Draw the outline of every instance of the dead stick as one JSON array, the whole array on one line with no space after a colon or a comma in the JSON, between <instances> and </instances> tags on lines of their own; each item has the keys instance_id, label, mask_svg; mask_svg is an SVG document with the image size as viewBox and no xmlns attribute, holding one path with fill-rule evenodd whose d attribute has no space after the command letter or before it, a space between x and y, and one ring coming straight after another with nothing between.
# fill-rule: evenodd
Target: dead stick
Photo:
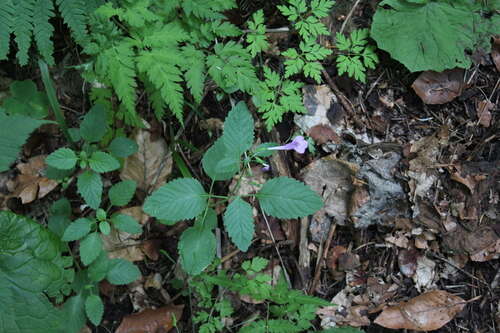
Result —
<instances>
[{"instance_id":1,"label":"dead stick","mask_svg":"<svg viewBox=\"0 0 500 333\"><path fill-rule=\"evenodd\" d=\"M354 110L352 104L343 93L342 93L334 82L326 71L323 68L322 73L330 87L339 98L342 105L347 112L352 116L354 115Z\"/></svg>"},{"instance_id":2,"label":"dead stick","mask_svg":"<svg viewBox=\"0 0 500 333\"><path fill-rule=\"evenodd\" d=\"M326 260L328 252L331 242L332 239L336 229L336 224L337 223L333 222L330 226L329 234L324 247L322 253L319 254L320 256L317 262L314 276L313 281L310 288L309 289L308 293L311 294L314 292L319 281L321 270L321 265L324 260Z\"/></svg>"}]
</instances>

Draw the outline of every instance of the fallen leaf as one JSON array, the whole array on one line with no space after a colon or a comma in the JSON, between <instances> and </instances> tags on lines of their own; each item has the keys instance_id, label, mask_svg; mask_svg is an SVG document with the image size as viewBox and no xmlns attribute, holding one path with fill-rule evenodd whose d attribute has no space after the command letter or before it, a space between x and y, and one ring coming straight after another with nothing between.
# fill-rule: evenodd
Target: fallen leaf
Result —
<instances>
[{"instance_id":1,"label":"fallen leaf","mask_svg":"<svg viewBox=\"0 0 500 333\"><path fill-rule=\"evenodd\" d=\"M403 249L399 252L398 257L398 262L400 270L402 274L408 277L412 277L415 273L417 268L417 258L418 254L417 250L413 249L407 250L408 249Z\"/></svg>"},{"instance_id":2,"label":"fallen leaf","mask_svg":"<svg viewBox=\"0 0 500 333\"><path fill-rule=\"evenodd\" d=\"M368 314L368 307L363 305L352 305L354 297L349 290L347 286L332 299L331 303L336 305L321 307L315 312L321 319L321 327L325 329L334 327L347 325L355 327L367 326L370 325L370 321L367 316Z\"/></svg>"},{"instance_id":3,"label":"fallen leaf","mask_svg":"<svg viewBox=\"0 0 500 333\"><path fill-rule=\"evenodd\" d=\"M165 141L162 137L154 141L151 134L147 129L140 129L135 136L135 140L138 145L138 151L125 159L124 166L120 174L122 180L135 180L138 188L148 193L162 186L171 172L173 163L171 154Z\"/></svg>"},{"instance_id":4,"label":"fallen leaf","mask_svg":"<svg viewBox=\"0 0 500 333\"><path fill-rule=\"evenodd\" d=\"M37 199L40 199L44 197L58 186L59 182L44 177L44 172L46 167L45 160L46 155L39 155L29 159L27 163L20 163L15 167L21 172L14 181L15 187L13 190L14 196L20 198L23 204L31 203Z\"/></svg>"},{"instance_id":5,"label":"fallen leaf","mask_svg":"<svg viewBox=\"0 0 500 333\"><path fill-rule=\"evenodd\" d=\"M416 273L412 276L415 283L415 286L419 292L423 289L432 287L434 283L436 276L436 263L430 259L425 256L419 256L417 259L417 264Z\"/></svg>"},{"instance_id":6,"label":"fallen leaf","mask_svg":"<svg viewBox=\"0 0 500 333\"><path fill-rule=\"evenodd\" d=\"M421 331L428 331L435 330L440 328L450 321L462 310L465 305L465 301L459 297L440 290L434 290L418 296L406 302L402 302L395 306L386 308L373 322L386 328L395 329L405 329Z\"/></svg>"},{"instance_id":7,"label":"fallen leaf","mask_svg":"<svg viewBox=\"0 0 500 333\"><path fill-rule=\"evenodd\" d=\"M463 89L465 88L464 75L464 69L452 69L450 70L446 70L442 72L426 71L420 74L418 78L413 82L412 87L417 94L425 104L443 104L451 101L462 94Z\"/></svg>"},{"instance_id":8,"label":"fallen leaf","mask_svg":"<svg viewBox=\"0 0 500 333\"><path fill-rule=\"evenodd\" d=\"M316 143L321 145L326 143L329 142L333 142L338 144L342 142L340 138L331 127L321 124L315 126L311 128L308 134Z\"/></svg>"},{"instance_id":9,"label":"fallen leaf","mask_svg":"<svg viewBox=\"0 0 500 333\"><path fill-rule=\"evenodd\" d=\"M157 333L161 328L166 332L173 328L173 315L178 322L182 315L184 305L180 306L167 306L156 309L148 309L125 317L116 331L116 333Z\"/></svg>"}]
</instances>

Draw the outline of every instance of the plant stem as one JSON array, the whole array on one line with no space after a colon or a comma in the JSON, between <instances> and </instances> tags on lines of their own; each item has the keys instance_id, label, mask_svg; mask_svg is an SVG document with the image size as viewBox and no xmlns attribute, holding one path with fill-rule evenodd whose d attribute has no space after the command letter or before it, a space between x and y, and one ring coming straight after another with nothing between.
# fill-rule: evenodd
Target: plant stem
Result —
<instances>
[{"instance_id":1,"label":"plant stem","mask_svg":"<svg viewBox=\"0 0 500 333\"><path fill-rule=\"evenodd\" d=\"M65 119L56 96L55 89L49 73L47 64L43 60L39 59L39 66L41 73L43 83L52 109L54 113L56 119L62 131L69 143L74 144L74 142L69 133L68 128L66 124Z\"/></svg>"}]
</instances>

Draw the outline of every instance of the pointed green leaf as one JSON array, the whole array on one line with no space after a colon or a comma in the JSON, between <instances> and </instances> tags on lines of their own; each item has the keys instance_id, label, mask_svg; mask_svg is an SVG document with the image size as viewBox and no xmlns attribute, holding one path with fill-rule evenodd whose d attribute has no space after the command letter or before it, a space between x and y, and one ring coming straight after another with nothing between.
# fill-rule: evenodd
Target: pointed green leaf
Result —
<instances>
[{"instance_id":1,"label":"pointed green leaf","mask_svg":"<svg viewBox=\"0 0 500 333\"><path fill-rule=\"evenodd\" d=\"M66 320L67 332L75 333L80 331L84 326L86 322L85 313L85 305L84 298L81 293L71 297L65 302L62 308L63 313Z\"/></svg>"},{"instance_id":2,"label":"pointed green leaf","mask_svg":"<svg viewBox=\"0 0 500 333\"><path fill-rule=\"evenodd\" d=\"M98 209L100 205L103 188L103 184L100 175L94 172L87 170L78 176L77 186L78 192L84 199L87 205L94 209Z\"/></svg>"},{"instance_id":3,"label":"pointed green leaf","mask_svg":"<svg viewBox=\"0 0 500 333\"><path fill-rule=\"evenodd\" d=\"M73 241L78 240L86 236L90 232L93 221L87 218L79 218L70 224L66 229L62 237L62 241Z\"/></svg>"},{"instance_id":4,"label":"pointed green leaf","mask_svg":"<svg viewBox=\"0 0 500 333\"><path fill-rule=\"evenodd\" d=\"M123 137L118 137L113 139L109 145L108 150L113 156L121 158L125 158L133 154L138 151L138 146L136 142L130 139Z\"/></svg>"},{"instance_id":5,"label":"pointed green leaf","mask_svg":"<svg viewBox=\"0 0 500 333\"><path fill-rule=\"evenodd\" d=\"M266 182L260 191L256 195L262 208L266 214L279 218L294 218L306 216L314 213L320 209L323 205L322 199L306 185L294 179L286 177L278 177Z\"/></svg>"},{"instance_id":6,"label":"pointed green leaf","mask_svg":"<svg viewBox=\"0 0 500 333\"><path fill-rule=\"evenodd\" d=\"M86 266L90 265L94 260L98 257L102 250L102 241L100 236L98 232L94 232L87 235L80 243L80 256L82 263Z\"/></svg>"},{"instance_id":7,"label":"pointed green leaf","mask_svg":"<svg viewBox=\"0 0 500 333\"><path fill-rule=\"evenodd\" d=\"M239 156L251 148L254 137L254 121L246 105L243 101L240 101L229 113L224 123L224 131L222 137L224 144L229 152L237 154Z\"/></svg>"},{"instance_id":8,"label":"pointed green leaf","mask_svg":"<svg viewBox=\"0 0 500 333\"><path fill-rule=\"evenodd\" d=\"M124 180L112 186L109 191L109 195L110 201L112 205L121 207L126 205L130 202L134 195L136 190L136 182L132 180Z\"/></svg>"},{"instance_id":9,"label":"pointed green leaf","mask_svg":"<svg viewBox=\"0 0 500 333\"><path fill-rule=\"evenodd\" d=\"M245 201L239 197L238 197L229 204L224 215L224 224L225 228L233 242L234 242L241 251L246 252L251 243L254 231L254 225L252 207Z\"/></svg>"},{"instance_id":10,"label":"pointed green leaf","mask_svg":"<svg viewBox=\"0 0 500 333\"><path fill-rule=\"evenodd\" d=\"M80 134L83 139L88 142L99 142L104 136L108 128L107 121L106 111L105 107L100 104L96 104L98 105L93 106L85 116L80 126Z\"/></svg>"},{"instance_id":11,"label":"pointed green leaf","mask_svg":"<svg viewBox=\"0 0 500 333\"><path fill-rule=\"evenodd\" d=\"M64 170L68 170L74 168L78 160L78 158L73 150L69 148L60 148L55 151L47 156L46 160L47 165L57 169Z\"/></svg>"},{"instance_id":12,"label":"pointed green leaf","mask_svg":"<svg viewBox=\"0 0 500 333\"><path fill-rule=\"evenodd\" d=\"M90 295L86 298L85 305L85 311L87 315L87 316L92 323L97 326L99 325L102 319L104 311L104 305L101 299L98 295Z\"/></svg>"},{"instance_id":13,"label":"pointed green leaf","mask_svg":"<svg viewBox=\"0 0 500 333\"><path fill-rule=\"evenodd\" d=\"M134 234L139 234L142 232L142 228L140 224L132 217L126 214L115 214L111 219L113 226L119 230L129 233Z\"/></svg>"},{"instance_id":14,"label":"pointed green leaf","mask_svg":"<svg viewBox=\"0 0 500 333\"><path fill-rule=\"evenodd\" d=\"M123 259L112 259L110 262L110 267L106 277L108 281L112 284L117 285L121 285L128 284L135 281L141 276L139 269L133 263Z\"/></svg>"},{"instance_id":15,"label":"pointed green leaf","mask_svg":"<svg viewBox=\"0 0 500 333\"><path fill-rule=\"evenodd\" d=\"M88 161L90 168L99 173L103 173L112 171L116 170L120 168L120 164L118 160L111 155L100 151L98 151L93 153Z\"/></svg>"},{"instance_id":16,"label":"pointed green leaf","mask_svg":"<svg viewBox=\"0 0 500 333\"><path fill-rule=\"evenodd\" d=\"M98 282L105 278L109 270L110 264L110 260L107 255L106 251L101 251L101 252L97 258L97 259L92 262L88 268L88 276L91 281Z\"/></svg>"},{"instance_id":17,"label":"pointed green leaf","mask_svg":"<svg viewBox=\"0 0 500 333\"><path fill-rule=\"evenodd\" d=\"M240 154L232 152L234 153L229 152L222 139L220 137L206 152L203 157L202 162L203 168L206 174L213 180L225 180L230 179L239 171L240 163Z\"/></svg>"},{"instance_id":18,"label":"pointed green leaf","mask_svg":"<svg viewBox=\"0 0 500 333\"><path fill-rule=\"evenodd\" d=\"M208 228L204 228L203 225L197 223L196 225L185 230L181 236L178 246L179 253L181 257L181 263L184 270L191 275L196 275L201 273L213 260L215 256L216 244L216 239L214 233Z\"/></svg>"},{"instance_id":19,"label":"pointed green leaf","mask_svg":"<svg viewBox=\"0 0 500 333\"><path fill-rule=\"evenodd\" d=\"M147 198L142 209L149 215L164 220L176 221L194 218L204 210L207 202L207 195L202 186L197 180L188 178L179 178L164 185Z\"/></svg>"}]
</instances>

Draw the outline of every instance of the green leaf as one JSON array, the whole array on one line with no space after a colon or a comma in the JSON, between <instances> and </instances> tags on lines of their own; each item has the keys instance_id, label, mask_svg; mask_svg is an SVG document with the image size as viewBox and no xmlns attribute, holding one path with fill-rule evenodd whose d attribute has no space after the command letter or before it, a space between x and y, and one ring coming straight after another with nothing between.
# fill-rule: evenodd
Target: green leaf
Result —
<instances>
[{"instance_id":1,"label":"green leaf","mask_svg":"<svg viewBox=\"0 0 500 333\"><path fill-rule=\"evenodd\" d=\"M46 161L47 165L57 169L64 170L68 170L74 168L78 160L78 158L73 150L69 148L60 148L47 156Z\"/></svg>"},{"instance_id":2,"label":"green leaf","mask_svg":"<svg viewBox=\"0 0 500 333\"><path fill-rule=\"evenodd\" d=\"M118 137L113 139L108 147L108 150L113 156L121 158L125 158L133 154L138 151L138 146L136 142L130 139L123 137Z\"/></svg>"},{"instance_id":3,"label":"green leaf","mask_svg":"<svg viewBox=\"0 0 500 333\"><path fill-rule=\"evenodd\" d=\"M62 241L73 241L78 240L86 236L90 232L93 221L87 218L79 218L70 224L66 229L62 237Z\"/></svg>"},{"instance_id":4,"label":"green leaf","mask_svg":"<svg viewBox=\"0 0 500 333\"><path fill-rule=\"evenodd\" d=\"M303 183L291 178L285 177L278 177L266 182L260 191L256 195L262 208L266 214L279 218L294 218L306 216L314 213L323 207L323 200L313 191Z\"/></svg>"},{"instance_id":5,"label":"green leaf","mask_svg":"<svg viewBox=\"0 0 500 333\"><path fill-rule=\"evenodd\" d=\"M107 235L109 235L111 231L111 227L108 221L103 221L99 223L99 230L102 234Z\"/></svg>"},{"instance_id":6,"label":"green leaf","mask_svg":"<svg viewBox=\"0 0 500 333\"><path fill-rule=\"evenodd\" d=\"M90 168L95 171L99 173L103 173L112 171L116 170L120 168L120 162L110 155L104 152L96 151L91 156L88 161Z\"/></svg>"},{"instance_id":7,"label":"green leaf","mask_svg":"<svg viewBox=\"0 0 500 333\"><path fill-rule=\"evenodd\" d=\"M52 204L50 208L50 216L48 222L48 229L50 230L60 237L64 234L64 232L71 222L70 216L71 214L71 206L68 199L62 198Z\"/></svg>"},{"instance_id":8,"label":"green leaf","mask_svg":"<svg viewBox=\"0 0 500 333\"><path fill-rule=\"evenodd\" d=\"M224 215L224 222L225 228L232 240L241 251L246 252L251 243L254 231L254 225L252 207L245 201L239 197L238 197L229 204Z\"/></svg>"},{"instance_id":9,"label":"green leaf","mask_svg":"<svg viewBox=\"0 0 500 333\"><path fill-rule=\"evenodd\" d=\"M441 72L446 69L458 67L463 68L470 68L471 60L465 51L474 51L480 45L487 46L484 51L488 52L490 36L488 27L490 20L481 16L480 10L470 1L430 1L426 3L418 4L400 0L386 0L381 2L374 16L371 28L371 36L376 40L378 47L389 52L393 58L401 62L412 72L430 70Z\"/></svg>"},{"instance_id":10,"label":"green leaf","mask_svg":"<svg viewBox=\"0 0 500 333\"><path fill-rule=\"evenodd\" d=\"M82 263L86 266L90 265L99 255L101 253L103 244L100 235L96 232L92 232L85 237L80 243L80 256Z\"/></svg>"},{"instance_id":11,"label":"green leaf","mask_svg":"<svg viewBox=\"0 0 500 333\"><path fill-rule=\"evenodd\" d=\"M253 143L254 135L254 121L246 105L243 101L240 101L229 113L224 123L224 131L222 136L222 140L227 148L228 151L240 155L250 149Z\"/></svg>"},{"instance_id":12,"label":"green leaf","mask_svg":"<svg viewBox=\"0 0 500 333\"><path fill-rule=\"evenodd\" d=\"M109 198L112 205L121 207L126 205L130 202L134 195L136 190L136 182L132 180L124 180L112 186L109 191Z\"/></svg>"},{"instance_id":13,"label":"green leaf","mask_svg":"<svg viewBox=\"0 0 500 333\"><path fill-rule=\"evenodd\" d=\"M6 110L8 114L12 115L16 114L38 119L44 119L48 114L48 101L46 95L38 91L34 82L30 80L24 81L15 81L10 84L9 88L12 96L7 98L3 102L3 106Z\"/></svg>"},{"instance_id":14,"label":"green leaf","mask_svg":"<svg viewBox=\"0 0 500 333\"><path fill-rule=\"evenodd\" d=\"M112 284L117 285L124 285L133 282L139 278L141 274L138 268L132 263L126 260L122 259L111 259L110 262L110 267L106 277L108 281Z\"/></svg>"},{"instance_id":15,"label":"green leaf","mask_svg":"<svg viewBox=\"0 0 500 333\"><path fill-rule=\"evenodd\" d=\"M333 328L325 330L320 331L318 332L327 333L364 333L364 331L354 327L335 327L337 328Z\"/></svg>"},{"instance_id":16,"label":"green leaf","mask_svg":"<svg viewBox=\"0 0 500 333\"><path fill-rule=\"evenodd\" d=\"M191 275L198 275L212 262L215 256L216 240L214 233L210 229L205 227L202 225L197 223L196 225L185 230L181 236L178 244L178 248L181 259L181 263L184 270Z\"/></svg>"},{"instance_id":17,"label":"green leaf","mask_svg":"<svg viewBox=\"0 0 500 333\"><path fill-rule=\"evenodd\" d=\"M236 152L230 152L220 137L205 153L202 160L202 165L205 172L212 180L225 180L230 179L239 171L240 165L240 155Z\"/></svg>"},{"instance_id":18,"label":"green leaf","mask_svg":"<svg viewBox=\"0 0 500 333\"><path fill-rule=\"evenodd\" d=\"M201 184L196 179L183 178L179 178L164 185L147 198L142 209L149 215L164 220L176 221L194 218L205 209L207 202L207 196Z\"/></svg>"},{"instance_id":19,"label":"green leaf","mask_svg":"<svg viewBox=\"0 0 500 333\"><path fill-rule=\"evenodd\" d=\"M85 116L80 126L80 133L82 138L86 141L91 143L94 142L99 142L104 136L108 128L107 121L106 111L105 107L100 104L95 104L89 111Z\"/></svg>"},{"instance_id":20,"label":"green leaf","mask_svg":"<svg viewBox=\"0 0 500 333\"><path fill-rule=\"evenodd\" d=\"M140 224L132 217L126 214L115 214L111 219L113 226L119 230L129 233L134 234L139 234L142 232L142 228Z\"/></svg>"},{"instance_id":21,"label":"green leaf","mask_svg":"<svg viewBox=\"0 0 500 333\"><path fill-rule=\"evenodd\" d=\"M87 170L78 176L77 186L78 192L84 199L87 205L95 210L99 208L101 202L101 198L103 189L103 184L100 175L94 172Z\"/></svg>"},{"instance_id":22,"label":"green leaf","mask_svg":"<svg viewBox=\"0 0 500 333\"><path fill-rule=\"evenodd\" d=\"M86 298L85 305L85 311L90 321L96 326L98 326L102 320L103 315L104 311L104 305L101 299L98 295L90 295Z\"/></svg>"},{"instance_id":23,"label":"green leaf","mask_svg":"<svg viewBox=\"0 0 500 333\"><path fill-rule=\"evenodd\" d=\"M11 165L16 159L21 150L22 145L25 143L31 133L40 126L50 122L46 121L43 121L30 118L20 115L13 115L9 116L4 113L3 109L0 108L0 172L7 171Z\"/></svg>"},{"instance_id":24,"label":"green leaf","mask_svg":"<svg viewBox=\"0 0 500 333\"><path fill-rule=\"evenodd\" d=\"M110 260L107 255L106 251L101 251L101 252L97 258L97 259L92 262L88 268L88 276L91 281L98 282L104 279L106 276L109 270L110 264Z\"/></svg>"},{"instance_id":25,"label":"green leaf","mask_svg":"<svg viewBox=\"0 0 500 333\"><path fill-rule=\"evenodd\" d=\"M38 333L49 332L62 333L67 332L64 328L63 314L50 303L44 292L54 294L63 288L66 282L65 278L66 272L61 254L63 250L62 245L57 236L34 221L10 212L2 211L0 217L0 320L2 332L25 333Z\"/></svg>"},{"instance_id":26,"label":"green leaf","mask_svg":"<svg viewBox=\"0 0 500 333\"><path fill-rule=\"evenodd\" d=\"M79 332L84 326L86 322L84 297L80 294L70 297L65 303L62 308L62 310L67 329L67 332L75 333Z\"/></svg>"}]
</instances>

